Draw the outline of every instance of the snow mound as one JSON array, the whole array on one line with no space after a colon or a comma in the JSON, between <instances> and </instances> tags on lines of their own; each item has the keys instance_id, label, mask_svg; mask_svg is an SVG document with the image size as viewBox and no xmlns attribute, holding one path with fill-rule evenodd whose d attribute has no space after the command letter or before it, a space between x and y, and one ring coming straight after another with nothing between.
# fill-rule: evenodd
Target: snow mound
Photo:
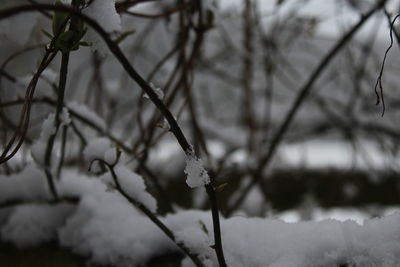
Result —
<instances>
[{"instance_id":1,"label":"snow mound","mask_svg":"<svg viewBox=\"0 0 400 267\"><path fill-rule=\"evenodd\" d=\"M141 266L156 256L181 251L159 228L116 191L106 191L106 187L100 180L105 177L90 177L73 170L66 169L62 174L61 180L56 183L57 189L61 197L80 197L80 202L53 205L42 203L49 198L46 180L43 175L33 163L17 174L6 177L0 176L0 204L18 200L39 202L19 205L12 208L6 205L9 212L4 214L0 228L0 240L11 242L20 247L28 247L56 239L61 245L71 248L74 252L87 257L92 263L117 266ZM222 239L224 252L228 266L269 266L282 267L337 266L346 264L350 266L395 267L400 260L400 212L385 217L366 220L361 224L349 220L342 222L332 219L316 222L287 223L277 219L234 217L227 219L221 218ZM218 266L213 247L214 241L210 211L186 210L158 218L173 231L177 241L184 243L187 248L198 256L205 266ZM130 195L147 206L152 211L156 211L156 201L146 191L142 178L125 167L116 165L115 170L122 187ZM182 266L193 266L189 259L185 258Z\"/></svg>"},{"instance_id":2,"label":"snow mound","mask_svg":"<svg viewBox=\"0 0 400 267\"><path fill-rule=\"evenodd\" d=\"M1 230L1 234L2 240L12 242L19 248L24 248L34 246L44 242L50 241L56 238L58 228L62 226L68 216L70 216L75 208L74 205L65 203L52 206L48 204L28 204L19 206L15 208L4 227Z\"/></svg>"}]
</instances>

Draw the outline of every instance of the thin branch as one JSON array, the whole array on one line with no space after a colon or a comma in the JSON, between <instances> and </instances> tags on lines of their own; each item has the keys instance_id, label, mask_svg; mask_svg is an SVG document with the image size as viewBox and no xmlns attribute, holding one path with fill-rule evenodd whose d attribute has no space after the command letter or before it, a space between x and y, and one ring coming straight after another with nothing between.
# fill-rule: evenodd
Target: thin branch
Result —
<instances>
[{"instance_id":1,"label":"thin branch","mask_svg":"<svg viewBox=\"0 0 400 267\"><path fill-rule=\"evenodd\" d=\"M383 92L382 79L384 68L386 62L387 56L392 47L394 42L393 39L394 24L396 20L400 17L400 15L397 15L392 21L390 25L390 44L388 48L386 50L384 56L379 74L374 88L377 98L376 105L379 105L381 99L382 105L382 112L381 116L383 117L385 112L385 105L384 96ZM379 86L379 94L377 89Z\"/></svg>"},{"instance_id":2,"label":"thin branch","mask_svg":"<svg viewBox=\"0 0 400 267\"><path fill-rule=\"evenodd\" d=\"M38 81L42 73L52 61L58 52L51 49L46 49L46 53L43 58L40 64L38 69L32 78L28 86L26 91L24 103L20 116L19 122L17 127L12 137L8 142L0 156L0 164L5 162L12 158L16 154L23 143L28 129L30 117L30 113L31 103L36 87ZM50 46L52 47L53 42Z\"/></svg>"},{"instance_id":3,"label":"thin branch","mask_svg":"<svg viewBox=\"0 0 400 267\"><path fill-rule=\"evenodd\" d=\"M60 118L64 104L64 99L66 83L68 67L69 57L69 52L64 52L66 53L62 53L61 66L59 83L58 88L58 97L57 101L56 112L54 120L54 124L55 130L53 134L49 138L47 144L45 158L45 162L44 166L46 175L50 190L55 200L57 200L58 196L56 189L54 185L53 177L51 169L51 165L52 153L54 145L55 140L61 123Z\"/></svg>"}]
</instances>

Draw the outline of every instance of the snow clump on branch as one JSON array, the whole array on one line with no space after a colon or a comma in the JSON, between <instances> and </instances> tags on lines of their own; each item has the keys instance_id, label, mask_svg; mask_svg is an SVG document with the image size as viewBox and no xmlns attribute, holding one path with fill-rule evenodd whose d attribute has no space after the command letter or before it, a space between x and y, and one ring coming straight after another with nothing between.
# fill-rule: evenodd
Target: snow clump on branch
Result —
<instances>
[{"instance_id":1,"label":"snow clump on branch","mask_svg":"<svg viewBox=\"0 0 400 267\"><path fill-rule=\"evenodd\" d=\"M117 165L115 169L116 178L121 188L126 194L134 199L138 202L142 204L153 213L157 211L157 202L155 198L146 191L146 186L142 177L136 173L132 171L123 165ZM100 180L109 187L117 187L113 179L111 173L107 172L100 177Z\"/></svg>"},{"instance_id":2,"label":"snow clump on branch","mask_svg":"<svg viewBox=\"0 0 400 267\"><path fill-rule=\"evenodd\" d=\"M204 168L202 160L196 156L193 150L191 150L186 153L186 166L184 171L187 176L186 182L189 187L194 188L198 187L203 186L210 183L210 178L205 168Z\"/></svg>"},{"instance_id":3,"label":"snow clump on branch","mask_svg":"<svg viewBox=\"0 0 400 267\"><path fill-rule=\"evenodd\" d=\"M121 23L121 19L115 8L115 0L96 0L91 3L88 7L83 10L83 14L84 14L95 20L105 31L109 33L118 32L122 30ZM85 40L92 45L92 49L98 52L103 55L107 54L107 48L105 43L101 38L93 29L89 28L85 36Z\"/></svg>"},{"instance_id":4,"label":"snow clump on branch","mask_svg":"<svg viewBox=\"0 0 400 267\"><path fill-rule=\"evenodd\" d=\"M108 138L104 137L99 137L101 138L96 138L90 141L87 145L84 150L84 155L86 160L91 161L98 159L96 160L103 160L108 164L113 165L117 159L117 155L116 148L112 146L111 142Z\"/></svg>"}]
</instances>

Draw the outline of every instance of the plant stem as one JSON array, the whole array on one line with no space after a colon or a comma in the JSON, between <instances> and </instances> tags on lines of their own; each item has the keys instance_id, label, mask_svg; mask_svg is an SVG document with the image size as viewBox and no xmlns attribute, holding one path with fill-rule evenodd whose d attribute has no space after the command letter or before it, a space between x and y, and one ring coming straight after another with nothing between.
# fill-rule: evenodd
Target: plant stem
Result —
<instances>
[{"instance_id":1,"label":"plant stem","mask_svg":"<svg viewBox=\"0 0 400 267\"><path fill-rule=\"evenodd\" d=\"M68 126L64 125L62 128L61 142L60 155L59 164L58 162L57 170L56 174L59 179L62 170L63 162L64 164L65 154L65 149L66 145L67 137Z\"/></svg>"},{"instance_id":2,"label":"plant stem","mask_svg":"<svg viewBox=\"0 0 400 267\"><path fill-rule=\"evenodd\" d=\"M216 194L211 184L209 184L205 186L205 187L211 203L212 216L213 222L215 246L215 251L217 255L218 262L221 267L225 267L227 266L225 260L223 250L220 224L218 207L217 202Z\"/></svg>"},{"instance_id":3,"label":"plant stem","mask_svg":"<svg viewBox=\"0 0 400 267\"><path fill-rule=\"evenodd\" d=\"M50 191L55 201L59 200L58 199L58 194L54 184L53 175L51 169L51 163L52 153L56 136L60 126L61 120L60 122L60 117L64 104L64 98L66 83L68 67L69 57L69 52L64 52L66 53L62 53L60 76L58 90L58 97L57 101L56 112L54 122L55 132L49 137L46 149L45 160L45 170L46 176Z\"/></svg>"}]
</instances>

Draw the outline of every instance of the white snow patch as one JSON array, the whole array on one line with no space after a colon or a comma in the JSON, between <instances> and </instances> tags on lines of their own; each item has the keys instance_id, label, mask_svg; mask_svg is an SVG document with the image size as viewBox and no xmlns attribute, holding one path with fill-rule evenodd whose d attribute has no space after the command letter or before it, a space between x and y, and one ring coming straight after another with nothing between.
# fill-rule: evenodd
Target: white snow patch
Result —
<instances>
[{"instance_id":1,"label":"white snow patch","mask_svg":"<svg viewBox=\"0 0 400 267\"><path fill-rule=\"evenodd\" d=\"M73 197L81 197L87 194L92 194L96 192L104 192L106 189L103 183L96 177L91 177L78 172L75 170L65 169L62 173L61 179L57 184L58 191L60 195L64 196Z\"/></svg>"},{"instance_id":2,"label":"white snow patch","mask_svg":"<svg viewBox=\"0 0 400 267\"><path fill-rule=\"evenodd\" d=\"M186 166L184 171L187 176L186 182L189 187L194 188L198 187L203 186L210 183L210 178L205 168L204 168L202 160L195 155L194 152L188 152L186 155Z\"/></svg>"},{"instance_id":3,"label":"white snow patch","mask_svg":"<svg viewBox=\"0 0 400 267\"><path fill-rule=\"evenodd\" d=\"M109 148L104 154L104 158L105 162L106 162L111 165L115 164L117 160L117 149L115 148Z\"/></svg>"},{"instance_id":4,"label":"white snow patch","mask_svg":"<svg viewBox=\"0 0 400 267\"><path fill-rule=\"evenodd\" d=\"M81 201L76 213L68 220L65 226L60 229L59 234L60 241L62 245L70 247L77 253L90 257L92 263L99 264L121 266L139 266L144 264L152 257L165 253L176 251L175 246L148 218L137 212L135 208L119 195L105 192L85 195Z\"/></svg>"},{"instance_id":5,"label":"white snow patch","mask_svg":"<svg viewBox=\"0 0 400 267\"><path fill-rule=\"evenodd\" d=\"M313 266L336 266L341 263L354 263L358 266L392 266L400 258L400 244L399 240L400 232L395 225L399 223L400 217L398 213L395 215L366 221L363 227L352 221L341 222L333 220L328 220L320 222L306 222L290 224L277 220L235 217L225 221L222 226L222 234L228 266L296 266L300 267Z\"/></svg>"},{"instance_id":6,"label":"white snow patch","mask_svg":"<svg viewBox=\"0 0 400 267\"><path fill-rule=\"evenodd\" d=\"M30 147L32 157L34 160L38 165L43 167L45 162L45 158L47 143L44 142L40 140L38 140Z\"/></svg>"},{"instance_id":7,"label":"white snow patch","mask_svg":"<svg viewBox=\"0 0 400 267\"><path fill-rule=\"evenodd\" d=\"M56 132L55 121L55 114L51 113L53 114L49 114L49 116L45 120L42 125L40 136L40 140L45 141L47 141L51 135L52 135Z\"/></svg>"}]
</instances>

